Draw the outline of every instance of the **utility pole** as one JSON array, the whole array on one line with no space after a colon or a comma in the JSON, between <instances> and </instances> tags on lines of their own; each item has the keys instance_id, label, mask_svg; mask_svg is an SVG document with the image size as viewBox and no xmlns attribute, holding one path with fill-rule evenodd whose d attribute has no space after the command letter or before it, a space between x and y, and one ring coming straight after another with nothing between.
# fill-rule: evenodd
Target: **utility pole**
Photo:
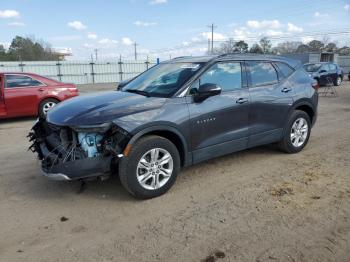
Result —
<instances>
[{"instance_id":1,"label":"utility pole","mask_svg":"<svg viewBox=\"0 0 350 262\"><path fill-rule=\"evenodd\" d=\"M137 59L137 45L138 45L135 41L133 45L134 45L134 52L135 62Z\"/></svg>"},{"instance_id":2,"label":"utility pole","mask_svg":"<svg viewBox=\"0 0 350 262\"><path fill-rule=\"evenodd\" d=\"M208 56L211 52L210 51L211 42L209 38L208 39Z\"/></svg>"},{"instance_id":3,"label":"utility pole","mask_svg":"<svg viewBox=\"0 0 350 262\"><path fill-rule=\"evenodd\" d=\"M207 27L211 28L211 54L213 54L214 37L214 28L216 28L218 27L213 24L215 23L213 23Z\"/></svg>"},{"instance_id":4,"label":"utility pole","mask_svg":"<svg viewBox=\"0 0 350 262\"><path fill-rule=\"evenodd\" d=\"M98 49L94 49L95 53L95 61L97 61L98 57Z\"/></svg>"}]
</instances>

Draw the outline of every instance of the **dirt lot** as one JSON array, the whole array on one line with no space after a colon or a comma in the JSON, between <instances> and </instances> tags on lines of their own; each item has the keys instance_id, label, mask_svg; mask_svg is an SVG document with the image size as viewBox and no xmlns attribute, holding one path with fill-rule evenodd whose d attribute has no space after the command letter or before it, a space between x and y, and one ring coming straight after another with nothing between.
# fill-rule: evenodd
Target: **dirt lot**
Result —
<instances>
[{"instance_id":1,"label":"dirt lot","mask_svg":"<svg viewBox=\"0 0 350 262\"><path fill-rule=\"evenodd\" d=\"M339 98L320 98L318 121L312 132L310 142L303 152L295 155L282 154L272 146L261 147L219 158L184 170L173 188L165 195L159 198L146 201L136 201L124 191L117 178L101 182L89 182L85 191L78 194L79 183L53 182L41 176L35 155L26 151L28 144L25 137L34 119L3 121L0 125L0 261L196 261L350 261L350 82L345 82L339 90Z\"/></svg>"}]
</instances>

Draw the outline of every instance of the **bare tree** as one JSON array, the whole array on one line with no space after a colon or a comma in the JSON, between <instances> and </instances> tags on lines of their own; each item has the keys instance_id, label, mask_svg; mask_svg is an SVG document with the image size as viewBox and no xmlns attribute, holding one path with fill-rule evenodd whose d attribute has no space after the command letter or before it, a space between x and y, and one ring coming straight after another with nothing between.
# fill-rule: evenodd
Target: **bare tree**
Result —
<instances>
[{"instance_id":1,"label":"bare tree","mask_svg":"<svg viewBox=\"0 0 350 262\"><path fill-rule=\"evenodd\" d=\"M259 44L261 48L263 53L265 54L267 53L271 53L271 49L272 45L270 40L266 37L264 37L260 39Z\"/></svg>"}]
</instances>

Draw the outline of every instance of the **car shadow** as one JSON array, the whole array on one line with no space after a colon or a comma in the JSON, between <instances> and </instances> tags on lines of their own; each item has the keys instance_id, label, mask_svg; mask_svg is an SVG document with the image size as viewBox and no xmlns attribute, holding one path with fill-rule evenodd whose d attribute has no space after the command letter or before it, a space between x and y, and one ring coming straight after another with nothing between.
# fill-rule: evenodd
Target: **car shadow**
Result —
<instances>
[{"instance_id":1,"label":"car shadow","mask_svg":"<svg viewBox=\"0 0 350 262\"><path fill-rule=\"evenodd\" d=\"M36 117L31 116L29 117L22 117L10 118L0 119L0 124L8 124L15 123L23 121L34 121L38 118Z\"/></svg>"},{"instance_id":2,"label":"car shadow","mask_svg":"<svg viewBox=\"0 0 350 262\"><path fill-rule=\"evenodd\" d=\"M96 201L115 201L128 202L132 203L138 200L131 196L123 187L117 175L113 175L108 179L102 181L100 180L93 180L87 181L82 185L82 181L71 181L67 182L61 181L53 181L39 175L33 175L27 178L34 180L30 182L30 189L26 190L26 194L30 194L33 198L48 199L55 199L59 198L66 199L81 199L79 200L93 199ZM266 157L282 153L278 150L275 145L267 145L245 150L243 151L212 159L184 169L182 171L182 175L179 175L172 191L176 195L176 187L181 187L181 184L185 183L185 179L191 179L195 185L200 179L199 175L196 179L197 170L214 170L210 174L215 174L216 166L228 163L233 165L240 164L246 160L248 165L249 163L248 159L253 155Z\"/></svg>"}]
</instances>

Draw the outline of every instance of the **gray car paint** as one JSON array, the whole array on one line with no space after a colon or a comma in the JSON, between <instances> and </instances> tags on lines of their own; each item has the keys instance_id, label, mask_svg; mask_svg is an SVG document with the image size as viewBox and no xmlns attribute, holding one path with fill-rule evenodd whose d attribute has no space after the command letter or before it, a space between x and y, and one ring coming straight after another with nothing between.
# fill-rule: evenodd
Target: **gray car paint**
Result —
<instances>
[{"instance_id":1,"label":"gray car paint","mask_svg":"<svg viewBox=\"0 0 350 262\"><path fill-rule=\"evenodd\" d=\"M98 124L108 122L113 122L134 136L129 143L133 143L142 134L156 130L167 130L174 133L180 137L185 149L185 164L197 163L206 159L240 150L257 145L278 141L280 139L289 114L296 105L308 105L317 113L317 95L311 87L311 79L304 76L298 63L293 60L275 57L239 56L216 58L211 57L174 59L170 62L174 63L178 61L184 62L207 62L208 66L204 68L184 85L172 98L147 97L137 94L133 94L121 91L115 91L78 97L62 103L52 110L47 117L48 122L63 126L80 126ZM295 73L287 79L282 81L275 85L256 88L250 88L244 87L240 90L223 93L209 98L199 103L195 102L186 92L193 81L211 65L220 61L284 61L296 69ZM244 104L236 104L237 100L242 97L247 98L248 102ZM292 91L286 93L281 91L285 87L290 87Z\"/></svg>"}]
</instances>

